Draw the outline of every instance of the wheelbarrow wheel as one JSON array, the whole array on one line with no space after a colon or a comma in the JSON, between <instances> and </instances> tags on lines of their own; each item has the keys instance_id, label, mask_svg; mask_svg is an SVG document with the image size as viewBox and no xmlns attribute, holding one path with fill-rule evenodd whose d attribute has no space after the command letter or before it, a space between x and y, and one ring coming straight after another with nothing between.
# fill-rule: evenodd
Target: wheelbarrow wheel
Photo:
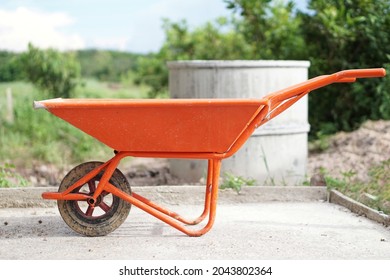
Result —
<instances>
[{"instance_id":1,"label":"wheelbarrow wheel","mask_svg":"<svg viewBox=\"0 0 390 280\"><path fill-rule=\"evenodd\" d=\"M66 224L72 229L78 233L88 236L103 236L108 234L118 228L126 219L130 211L131 204L110 193L103 191L96 201L95 206L91 207L86 201L66 200L58 200L58 208L61 215ZM79 165L74 168L65 176L60 185L59 192L63 192L92 170L101 165L103 162L87 162ZM117 168L109 181L110 183L126 193L131 194L131 187L123 174ZM93 195L100 180L103 174L103 171L96 176L84 185L75 189L72 193L84 193Z\"/></svg>"}]
</instances>

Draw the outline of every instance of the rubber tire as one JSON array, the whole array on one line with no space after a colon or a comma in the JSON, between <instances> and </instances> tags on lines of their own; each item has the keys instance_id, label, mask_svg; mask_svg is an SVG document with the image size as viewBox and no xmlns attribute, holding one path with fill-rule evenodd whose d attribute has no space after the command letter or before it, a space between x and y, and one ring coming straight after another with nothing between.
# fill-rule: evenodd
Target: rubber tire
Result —
<instances>
[{"instance_id":1,"label":"rubber tire","mask_svg":"<svg viewBox=\"0 0 390 280\"><path fill-rule=\"evenodd\" d=\"M94 237L107 235L118 228L127 218L131 208L131 204L115 196L112 196L112 204L109 211L108 211L103 215L91 218L82 214L78 205L78 201L64 200L58 200L58 207L60 214L67 225L76 232L83 235ZM65 176L60 185L59 192L63 192L85 175L95 168L103 164L102 162L87 162L79 165L74 168ZM109 182L121 190L131 195L131 188L123 173L116 169L113 174ZM93 178L95 181L99 181L103 173L103 171Z\"/></svg>"}]
</instances>

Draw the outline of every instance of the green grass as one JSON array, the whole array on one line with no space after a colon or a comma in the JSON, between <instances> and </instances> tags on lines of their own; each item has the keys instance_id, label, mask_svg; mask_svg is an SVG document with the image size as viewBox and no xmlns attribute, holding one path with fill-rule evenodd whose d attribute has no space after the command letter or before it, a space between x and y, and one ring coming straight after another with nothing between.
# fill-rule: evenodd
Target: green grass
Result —
<instances>
[{"instance_id":1,"label":"green grass","mask_svg":"<svg viewBox=\"0 0 390 280\"><path fill-rule=\"evenodd\" d=\"M352 171L342 172L342 179L336 179L326 174L326 170L323 170L327 185L331 188L338 190L344 194L372 208L390 215L390 158L378 164L373 165L368 172L369 178L369 182L363 182L355 179L356 172ZM369 194L377 199L366 200L364 194Z\"/></svg>"},{"instance_id":2,"label":"green grass","mask_svg":"<svg viewBox=\"0 0 390 280\"><path fill-rule=\"evenodd\" d=\"M252 186L257 182L253 179L247 179L241 176L236 176L228 172L224 172L222 182L220 185L220 189L232 189L236 191L238 195L239 194L243 186Z\"/></svg>"},{"instance_id":3,"label":"green grass","mask_svg":"<svg viewBox=\"0 0 390 280\"><path fill-rule=\"evenodd\" d=\"M5 165L0 165L0 186L6 188L14 187L18 186L22 186L22 187L27 185L27 180L26 180L20 175L15 170L15 166L11 164L7 163L3 164Z\"/></svg>"},{"instance_id":4,"label":"green grass","mask_svg":"<svg viewBox=\"0 0 390 280\"><path fill-rule=\"evenodd\" d=\"M33 110L33 101L44 99L44 95L28 83L22 82L14 82L10 83L0 83L0 166L30 167L37 161L54 164L60 167L88 160L105 160L113 155L111 149L97 141L97 140L75 128L66 122L56 117L44 110ZM130 85L101 83L93 80L86 80L84 86L80 86L75 92L74 97L79 98L143 98L147 96L147 88ZM12 91L14 108L14 123L9 123L6 118L6 89L11 87ZM2 173L10 176L10 168L4 169Z\"/></svg>"}]
</instances>

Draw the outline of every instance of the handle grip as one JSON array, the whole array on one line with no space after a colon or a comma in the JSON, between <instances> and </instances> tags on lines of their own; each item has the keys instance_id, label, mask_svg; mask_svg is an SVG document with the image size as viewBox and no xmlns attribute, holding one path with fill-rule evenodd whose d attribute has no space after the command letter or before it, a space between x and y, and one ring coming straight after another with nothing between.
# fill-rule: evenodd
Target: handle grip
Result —
<instances>
[{"instance_id":1,"label":"handle grip","mask_svg":"<svg viewBox=\"0 0 390 280\"><path fill-rule=\"evenodd\" d=\"M367 78L380 77L384 77L386 74L386 70L383 68L374 68L370 69L357 69L347 70L341 71L335 74L336 75L338 79L353 78Z\"/></svg>"}]
</instances>

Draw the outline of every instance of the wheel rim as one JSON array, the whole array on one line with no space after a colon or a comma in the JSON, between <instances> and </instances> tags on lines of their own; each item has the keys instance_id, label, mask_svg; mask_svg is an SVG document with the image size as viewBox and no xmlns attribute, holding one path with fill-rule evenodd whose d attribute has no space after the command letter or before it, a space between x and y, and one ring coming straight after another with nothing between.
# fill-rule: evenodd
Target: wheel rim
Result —
<instances>
[{"instance_id":1,"label":"wheel rim","mask_svg":"<svg viewBox=\"0 0 390 280\"><path fill-rule=\"evenodd\" d=\"M126 219L130 211L131 205L118 197L104 191L98 196L96 200L91 197L95 194L98 186L101 181L104 172L101 172L83 185L79 186L72 190L72 193L78 193L83 194L89 197L86 201L76 200L58 200L58 209L65 223L76 232L86 236L103 236L108 234L118 228ZM59 192L64 192L87 174L104 163L100 162L86 162L75 167L69 171L62 181L59 187ZM109 183L131 196L131 188L123 173L116 169L109 180ZM95 208L89 207L93 204Z\"/></svg>"},{"instance_id":2,"label":"wheel rim","mask_svg":"<svg viewBox=\"0 0 390 280\"><path fill-rule=\"evenodd\" d=\"M116 203L118 199L110 193L103 191L97 198L93 205L87 201L74 201L74 209L76 210L77 214L86 219L92 220L105 218L105 217L110 215L110 213L115 207ZM73 190L78 193L84 193L90 196L93 196L96 190L96 188L99 182L98 178L93 178L84 185L80 187Z\"/></svg>"}]
</instances>

